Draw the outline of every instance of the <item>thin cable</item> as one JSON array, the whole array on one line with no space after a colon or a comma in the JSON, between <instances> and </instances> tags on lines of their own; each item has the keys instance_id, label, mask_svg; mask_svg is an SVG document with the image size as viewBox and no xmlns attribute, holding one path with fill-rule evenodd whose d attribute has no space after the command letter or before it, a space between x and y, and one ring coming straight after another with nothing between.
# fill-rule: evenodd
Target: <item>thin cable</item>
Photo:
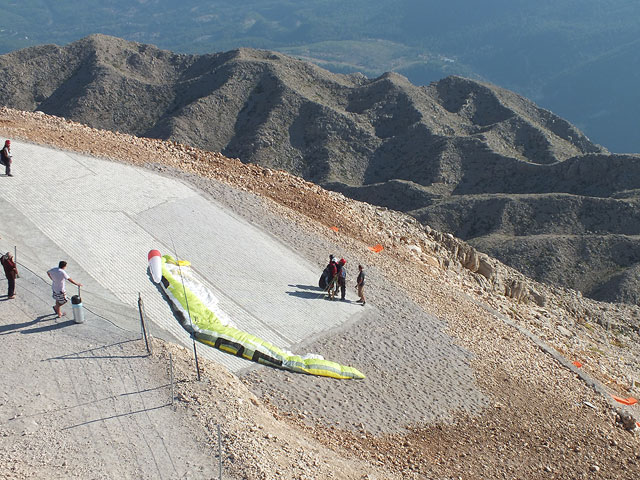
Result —
<instances>
[{"instance_id":1,"label":"thin cable","mask_svg":"<svg viewBox=\"0 0 640 480\"><path fill-rule=\"evenodd\" d=\"M16 262L16 264L21 266L22 267L26 270L30 272L37 278L41 280L46 284L49 284L49 281L45 278L41 276L37 273L32 270L22 263ZM92 293L97 296L101 296L100 295L96 293L96 292L86 288L87 287L83 287L86 294L87 293Z\"/></svg>"},{"instance_id":2,"label":"thin cable","mask_svg":"<svg viewBox=\"0 0 640 480\"><path fill-rule=\"evenodd\" d=\"M126 329L118 325L111 320L103 316L96 313L83 305L83 308L91 313L97 317L102 319L111 324L115 327L123 331L131 333L131 330ZM46 284L49 282L43 277L38 274L25 265L19 262L16 262L17 265L19 265L26 270L32 273L34 277L39 279ZM92 292L89 290L84 290L90 293ZM32 282L29 282L34 285L36 285Z\"/></svg>"},{"instance_id":3,"label":"thin cable","mask_svg":"<svg viewBox=\"0 0 640 480\"><path fill-rule=\"evenodd\" d=\"M196 344L195 339L195 330L194 330L189 307L185 284L176 247L171 234L170 233L170 237L172 244L175 256L176 263L179 271L183 288L184 297L190 324L192 341L196 366L198 382L201 380Z\"/></svg>"},{"instance_id":4,"label":"thin cable","mask_svg":"<svg viewBox=\"0 0 640 480\"><path fill-rule=\"evenodd\" d=\"M105 317L96 313L90 309L83 305L83 308L97 317L102 319L113 325L115 327L123 331L130 333L136 333L131 330L125 328L118 325L112 321Z\"/></svg>"},{"instance_id":5,"label":"thin cable","mask_svg":"<svg viewBox=\"0 0 640 480\"><path fill-rule=\"evenodd\" d=\"M19 262L16 262L17 265L19 265L25 269L30 272L37 278L41 279L44 283L48 283L48 281L43 277L42 277L38 274L29 268L25 265Z\"/></svg>"},{"instance_id":6,"label":"thin cable","mask_svg":"<svg viewBox=\"0 0 640 480\"><path fill-rule=\"evenodd\" d=\"M185 298L186 307L192 332L192 336L194 330L190 312L184 279L181 268L179 259L175 245L171 235L170 237L172 244L176 261L180 275L183 288L183 291Z\"/></svg>"}]
</instances>

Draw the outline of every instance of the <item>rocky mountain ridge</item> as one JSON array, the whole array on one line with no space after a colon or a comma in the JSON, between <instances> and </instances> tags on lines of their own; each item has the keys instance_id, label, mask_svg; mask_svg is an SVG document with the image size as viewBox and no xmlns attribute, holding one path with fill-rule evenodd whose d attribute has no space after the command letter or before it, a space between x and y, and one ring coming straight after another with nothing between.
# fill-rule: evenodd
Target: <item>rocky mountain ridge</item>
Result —
<instances>
[{"instance_id":1,"label":"rocky mountain ridge","mask_svg":"<svg viewBox=\"0 0 640 480\"><path fill-rule=\"evenodd\" d=\"M635 303L639 300L636 271L640 262L640 250L635 239L638 229L638 155L612 155L588 139L571 124L510 91L459 77L449 77L425 87L417 87L398 74L386 74L372 80L360 75L338 75L278 53L246 49L207 55L181 55L103 35L94 35L64 47L50 46L35 47L0 56L0 104L28 111L41 111L99 128L153 138L168 139L271 168L282 169L356 199L409 213L424 224L449 232L536 279L580 290L597 299Z\"/></svg>"}]
</instances>

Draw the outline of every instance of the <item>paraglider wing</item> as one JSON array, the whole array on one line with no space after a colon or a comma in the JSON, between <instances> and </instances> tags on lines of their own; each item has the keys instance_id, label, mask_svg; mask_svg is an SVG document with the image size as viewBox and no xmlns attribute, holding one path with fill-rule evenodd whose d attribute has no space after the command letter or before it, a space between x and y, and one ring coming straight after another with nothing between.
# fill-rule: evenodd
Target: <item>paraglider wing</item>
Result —
<instances>
[{"instance_id":1,"label":"paraglider wing","mask_svg":"<svg viewBox=\"0 0 640 480\"><path fill-rule=\"evenodd\" d=\"M302 356L291 353L234 326L217 305L215 297L203 283L198 279L187 261L177 261L168 254L161 257L161 278L158 282L172 305L182 326L200 342L232 355L273 367L281 368L296 372L342 379L364 379L364 375L356 369L323 359L320 355L309 354ZM149 255L150 263L152 256L150 251Z\"/></svg>"}]
</instances>

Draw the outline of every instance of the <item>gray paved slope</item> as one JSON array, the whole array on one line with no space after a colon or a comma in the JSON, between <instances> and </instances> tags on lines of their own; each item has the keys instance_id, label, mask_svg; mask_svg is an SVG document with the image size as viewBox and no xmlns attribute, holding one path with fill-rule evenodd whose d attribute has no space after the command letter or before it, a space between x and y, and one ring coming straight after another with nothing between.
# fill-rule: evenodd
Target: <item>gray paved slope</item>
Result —
<instances>
[{"instance_id":1,"label":"gray paved slope","mask_svg":"<svg viewBox=\"0 0 640 480\"><path fill-rule=\"evenodd\" d=\"M317 294L313 288L320 270L279 242L184 183L142 169L65 151L14 141L12 145L14 178L1 176L0 199L0 233L9 245L17 245L19 262L41 275L61 259L70 261L68 271L73 279L83 282L83 302L88 309L132 331L138 331L135 309L139 291L151 320L163 330L159 335L170 335L189 346L190 341L147 276L147 252L153 248L190 260L220 301L221 308L237 325L282 347L292 349L315 334L336 327L360 312L360 306L339 302L323 302L323 309L307 299ZM201 345L199 353L236 371L246 367L248 363Z\"/></svg>"},{"instance_id":2,"label":"gray paved slope","mask_svg":"<svg viewBox=\"0 0 640 480\"><path fill-rule=\"evenodd\" d=\"M152 247L168 253L177 248L179 257L190 260L219 300L222 310L240 327L298 353L319 351L329 358L353 364L367 375L367 382L336 382L329 392L318 390L321 379L302 375L287 376L288 382L282 382L282 372L261 367L252 386L269 395L270 400L285 409L321 411L327 422L345 425L365 425L368 431L385 432L404 430L407 424L446 420L457 410L473 412L486 405L486 398L476 389L468 354L443 333L447 324L431 316L401 294L374 269L368 269L371 302L365 308L349 302L329 302L319 299L316 284L320 268L308 258L318 258L320 251L341 253L334 243L312 236L280 235L291 227L283 219L261 215L254 196L234 193L214 182L199 183L204 194L190 186L199 182L191 177L188 183L145 170L80 155L14 142L15 178L0 177L0 232L9 245L19 245L19 260L44 277L44 271L62 258L70 260L69 270L73 278L84 282L83 299L86 308L138 336L136 301L140 291L154 324L164 329L156 334L172 335L190 347L190 341L147 276L147 253ZM200 345L199 352L237 371L256 365ZM290 249L266 231L291 239L301 254ZM374 339L382 339L380 348L362 348L363 340L374 345ZM100 324L105 319L89 317L88 323ZM345 328L359 322L358 331ZM355 267L350 267L350 278L355 279Z\"/></svg>"},{"instance_id":3,"label":"gray paved slope","mask_svg":"<svg viewBox=\"0 0 640 480\"><path fill-rule=\"evenodd\" d=\"M21 267L16 300L6 300L6 279L0 280L0 342L2 346L2 382L0 386L0 478L74 478L209 478L217 465L213 453L204 447L208 435L182 411L171 409L168 366L148 357L138 334L118 327L91 314L85 324L75 324L69 316L57 319L50 308L50 287L40 276ZM0 247L5 248L7 238L0 239Z\"/></svg>"}]
</instances>

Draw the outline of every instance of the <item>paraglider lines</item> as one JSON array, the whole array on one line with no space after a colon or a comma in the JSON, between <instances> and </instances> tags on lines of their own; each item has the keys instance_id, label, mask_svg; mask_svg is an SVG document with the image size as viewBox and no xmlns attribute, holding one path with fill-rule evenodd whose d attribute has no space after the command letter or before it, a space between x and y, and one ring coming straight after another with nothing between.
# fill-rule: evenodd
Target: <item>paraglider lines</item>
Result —
<instances>
[{"instance_id":1,"label":"paraglider lines","mask_svg":"<svg viewBox=\"0 0 640 480\"><path fill-rule=\"evenodd\" d=\"M184 283L184 278L182 274L182 270L180 265L176 247L171 234L170 233L170 237L172 244L178 268L180 273L181 281L185 298L187 312L191 329L191 335L192 341L198 381L201 381L197 351L195 337L195 333L193 329L193 323L191 317L191 313L189 307L185 284Z\"/></svg>"}]
</instances>

